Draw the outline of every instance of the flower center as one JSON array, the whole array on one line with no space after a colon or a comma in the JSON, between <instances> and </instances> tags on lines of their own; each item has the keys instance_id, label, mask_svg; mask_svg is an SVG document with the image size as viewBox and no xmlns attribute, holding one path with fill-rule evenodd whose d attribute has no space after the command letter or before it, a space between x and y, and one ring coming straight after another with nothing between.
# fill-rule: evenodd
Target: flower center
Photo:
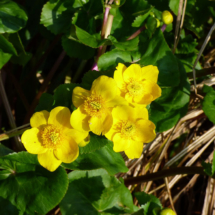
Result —
<instances>
[{"instance_id":1,"label":"flower center","mask_svg":"<svg viewBox=\"0 0 215 215\"><path fill-rule=\"evenodd\" d=\"M143 93L143 88L142 84L137 81L131 81L127 86L127 90L128 90L130 94L134 96L139 95Z\"/></svg>"},{"instance_id":2,"label":"flower center","mask_svg":"<svg viewBox=\"0 0 215 215\"><path fill-rule=\"evenodd\" d=\"M104 103L101 97L102 96L98 96L92 95L89 97L88 96L84 102L84 108L87 113L91 116L98 116L96 117L100 116L103 111L104 107Z\"/></svg>"},{"instance_id":3,"label":"flower center","mask_svg":"<svg viewBox=\"0 0 215 215\"><path fill-rule=\"evenodd\" d=\"M42 128L41 135L43 147L51 149L55 149L59 147L60 146L60 142L62 139L62 133L61 128L60 130L57 126L53 125L47 125Z\"/></svg>"},{"instance_id":4,"label":"flower center","mask_svg":"<svg viewBox=\"0 0 215 215\"><path fill-rule=\"evenodd\" d=\"M128 139L132 139L136 134L136 126L133 122L129 121L122 121L120 122L116 124L115 123L115 128L113 129L117 132L115 133L120 133L122 138Z\"/></svg>"}]
</instances>

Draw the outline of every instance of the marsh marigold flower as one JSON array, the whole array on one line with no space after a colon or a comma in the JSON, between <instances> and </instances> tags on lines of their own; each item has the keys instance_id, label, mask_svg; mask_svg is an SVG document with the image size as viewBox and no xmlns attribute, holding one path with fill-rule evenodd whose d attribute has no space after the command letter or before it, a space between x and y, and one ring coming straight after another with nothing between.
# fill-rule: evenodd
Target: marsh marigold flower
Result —
<instances>
[{"instance_id":1,"label":"marsh marigold flower","mask_svg":"<svg viewBox=\"0 0 215 215\"><path fill-rule=\"evenodd\" d=\"M157 67L152 65L146 66L141 68L139 64L133 64L128 67L128 68L124 65L120 63L119 63L114 73L114 79L116 82L121 92L121 96L125 98L129 103L135 105L135 104L144 105L146 106L156 99L161 96L161 90L159 86L157 84L158 74L159 72Z\"/></svg>"},{"instance_id":2,"label":"marsh marigold flower","mask_svg":"<svg viewBox=\"0 0 215 215\"><path fill-rule=\"evenodd\" d=\"M55 107L50 113L44 110L44 111L37 112L31 117L30 122L32 128L25 131L22 136L21 139L22 142L27 151L32 154L38 154L38 161L42 166L50 171L55 171L62 162L69 163L73 161L77 158L79 154L79 150L78 143L83 144L83 140L88 136L88 132L81 132L76 130L71 127L70 122L70 116L71 114L69 109L65 107Z\"/></svg>"},{"instance_id":3,"label":"marsh marigold flower","mask_svg":"<svg viewBox=\"0 0 215 215\"><path fill-rule=\"evenodd\" d=\"M72 100L74 105L77 109L72 113L71 118L71 125L76 129L82 131L91 131L97 135L104 134L111 128L113 120L111 112L113 108L118 105L125 105L127 104L126 100L120 97L120 92L113 78L108 77L103 75L96 79L93 83L90 91L84 89L80 87L76 87L73 91Z\"/></svg>"},{"instance_id":4,"label":"marsh marigold flower","mask_svg":"<svg viewBox=\"0 0 215 215\"><path fill-rule=\"evenodd\" d=\"M113 124L110 130L105 135L109 140L113 141L114 146L113 149L115 152L119 152L124 151L127 156L131 159L140 157L143 150L143 143L147 143L152 141L156 137L155 130L155 126L152 122L148 120L148 112L146 108L142 107L121 106L117 106L112 110L113 120Z\"/></svg>"}]
</instances>

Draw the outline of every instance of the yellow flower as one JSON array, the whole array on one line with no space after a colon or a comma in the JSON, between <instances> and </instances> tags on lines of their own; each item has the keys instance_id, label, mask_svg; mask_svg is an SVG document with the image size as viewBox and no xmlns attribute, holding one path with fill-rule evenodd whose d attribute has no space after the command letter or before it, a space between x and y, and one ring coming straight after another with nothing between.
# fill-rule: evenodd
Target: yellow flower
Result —
<instances>
[{"instance_id":1,"label":"yellow flower","mask_svg":"<svg viewBox=\"0 0 215 215\"><path fill-rule=\"evenodd\" d=\"M160 87L155 83L157 83L158 75L159 72L157 67L152 65L146 66L141 68L138 64L133 64L128 67L128 68L124 65L120 63L119 63L114 73L114 79L116 82L121 92L121 96L125 98L129 103L134 105L136 104L145 105L145 106L149 104L154 100L161 96L161 91Z\"/></svg>"},{"instance_id":2,"label":"yellow flower","mask_svg":"<svg viewBox=\"0 0 215 215\"><path fill-rule=\"evenodd\" d=\"M112 110L113 120L113 125L109 131L105 135L109 140L113 141L114 146L113 149L116 153L117 152L125 151L125 154L131 159L140 157L143 150L143 143L147 143L152 141L156 137L155 130L155 126L152 122L148 120L148 112L146 108L142 107L121 106L117 106Z\"/></svg>"},{"instance_id":3,"label":"yellow flower","mask_svg":"<svg viewBox=\"0 0 215 215\"><path fill-rule=\"evenodd\" d=\"M171 13L169 11L165 10L166 11L163 11L162 15L162 19L165 24L168 25L172 23L173 21L173 17Z\"/></svg>"},{"instance_id":4,"label":"yellow flower","mask_svg":"<svg viewBox=\"0 0 215 215\"><path fill-rule=\"evenodd\" d=\"M111 114L112 108L118 105L127 105L127 101L120 96L120 92L113 78L105 76L101 76L96 79L93 83L90 91L84 89L80 87L76 87L73 91L72 99L74 106L78 109L72 112L70 123L73 127L78 130L83 131L91 131L97 135L104 134L111 128L113 119Z\"/></svg>"},{"instance_id":5,"label":"yellow flower","mask_svg":"<svg viewBox=\"0 0 215 215\"><path fill-rule=\"evenodd\" d=\"M55 107L50 113L46 111L37 112L31 117L30 122L32 128L25 131L22 136L21 139L22 142L27 151L32 154L38 154L38 161L42 166L50 171L55 171L62 162L69 163L73 161L77 158L79 154L79 150L78 143L83 144L83 140L88 136L88 132L81 132L76 130L71 127L70 122L70 116L71 114L69 109L65 107Z\"/></svg>"}]
</instances>

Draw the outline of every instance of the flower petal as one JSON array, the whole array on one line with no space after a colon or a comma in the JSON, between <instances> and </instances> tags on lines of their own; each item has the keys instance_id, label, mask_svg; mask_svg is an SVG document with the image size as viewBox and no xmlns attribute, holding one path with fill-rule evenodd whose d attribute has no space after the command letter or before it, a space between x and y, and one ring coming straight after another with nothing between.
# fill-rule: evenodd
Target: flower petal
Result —
<instances>
[{"instance_id":1,"label":"flower petal","mask_svg":"<svg viewBox=\"0 0 215 215\"><path fill-rule=\"evenodd\" d=\"M64 130L64 135L69 137L73 139L77 144L81 143L84 139L88 137L89 133L90 132L80 131L79 131L75 129L66 129L68 130Z\"/></svg>"},{"instance_id":2,"label":"flower petal","mask_svg":"<svg viewBox=\"0 0 215 215\"><path fill-rule=\"evenodd\" d=\"M52 172L56 170L60 165L62 162L63 161L59 160L54 156L53 151L54 150L48 150L47 152L43 154L39 154L38 156L38 160L41 166L42 166L48 170Z\"/></svg>"},{"instance_id":3,"label":"flower petal","mask_svg":"<svg viewBox=\"0 0 215 215\"><path fill-rule=\"evenodd\" d=\"M113 107L112 114L113 118L121 121L127 120L131 117L133 116L134 112L133 113L133 108L129 106L118 106L114 108Z\"/></svg>"},{"instance_id":4,"label":"flower petal","mask_svg":"<svg viewBox=\"0 0 215 215\"><path fill-rule=\"evenodd\" d=\"M118 63L118 67L117 65L115 72L114 73L114 79L116 82L118 87L123 90L125 86L125 83L123 77L123 73L127 68L124 64L120 63Z\"/></svg>"},{"instance_id":5,"label":"flower petal","mask_svg":"<svg viewBox=\"0 0 215 215\"><path fill-rule=\"evenodd\" d=\"M135 143L131 145L128 149L125 150L125 155L126 153L127 157L131 159L138 158L141 156L143 149L143 143L141 142L135 142Z\"/></svg>"},{"instance_id":6,"label":"flower petal","mask_svg":"<svg viewBox=\"0 0 215 215\"><path fill-rule=\"evenodd\" d=\"M130 83L131 79L136 80L142 80L141 68L140 65L136 64L132 64L124 71L123 76L123 78L126 83Z\"/></svg>"},{"instance_id":7,"label":"flower petal","mask_svg":"<svg viewBox=\"0 0 215 215\"><path fill-rule=\"evenodd\" d=\"M137 132L135 136L134 135L134 139L137 141L140 141L146 143L148 143L152 141L156 137L155 128L155 124L148 120L141 119L136 122L137 128Z\"/></svg>"},{"instance_id":8,"label":"flower petal","mask_svg":"<svg viewBox=\"0 0 215 215\"><path fill-rule=\"evenodd\" d=\"M55 150L54 151L55 156L60 160L65 163L70 163L75 160L78 156L79 154L79 150L78 145L72 138L66 137L68 138L64 138L61 142L61 146Z\"/></svg>"},{"instance_id":9,"label":"flower petal","mask_svg":"<svg viewBox=\"0 0 215 215\"><path fill-rule=\"evenodd\" d=\"M128 102L124 98L120 96L116 96L115 98L107 102L106 101L106 106L109 107L113 107L121 105L128 105Z\"/></svg>"},{"instance_id":10,"label":"flower petal","mask_svg":"<svg viewBox=\"0 0 215 215\"><path fill-rule=\"evenodd\" d=\"M132 104L137 104L146 106L146 105L150 104L153 100L153 96L150 94L142 94L144 95L135 96L134 99L134 103Z\"/></svg>"},{"instance_id":11,"label":"flower petal","mask_svg":"<svg viewBox=\"0 0 215 215\"><path fill-rule=\"evenodd\" d=\"M90 116L85 113L84 109L84 105L80 105L82 106L79 106L79 108L72 112L70 119L70 122L73 128L79 130L79 131L88 132L90 130L89 126L89 122L88 122L90 118Z\"/></svg>"},{"instance_id":12,"label":"flower petal","mask_svg":"<svg viewBox=\"0 0 215 215\"><path fill-rule=\"evenodd\" d=\"M134 109L133 119L137 120L139 119L143 119L148 120L148 110L144 107L141 105L137 105L139 106L135 106Z\"/></svg>"},{"instance_id":13,"label":"flower petal","mask_svg":"<svg viewBox=\"0 0 215 215\"><path fill-rule=\"evenodd\" d=\"M78 144L79 147L83 147L87 145L90 141L90 135L88 135L84 140L79 143Z\"/></svg>"},{"instance_id":14,"label":"flower petal","mask_svg":"<svg viewBox=\"0 0 215 215\"><path fill-rule=\"evenodd\" d=\"M48 124L52 124L63 128L63 127L70 128L71 128L70 121L70 114L71 116L70 110L66 107L58 106L60 107L57 107L51 110L50 115L48 120Z\"/></svg>"},{"instance_id":15,"label":"flower petal","mask_svg":"<svg viewBox=\"0 0 215 215\"><path fill-rule=\"evenodd\" d=\"M98 135L101 135L102 132L103 135L109 131L113 123L113 119L111 114L110 112L106 112L108 113L104 113L101 117L91 117L91 119L89 121L90 130L94 133Z\"/></svg>"},{"instance_id":16,"label":"flower petal","mask_svg":"<svg viewBox=\"0 0 215 215\"><path fill-rule=\"evenodd\" d=\"M100 95L106 102L111 100L114 99L115 96L120 95L120 91L114 79L104 75L102 76L101 76L95 80L94 81L91 88L91 94Z\"/></svg>"},{"instance_id":17,"label":"flower petal","mask_svg":"<svg viewBox=\"0 0 215 215\"><path fill-rule=\"evenodd\" d=\"M48 123L49 113L48 111L44 110L39 112L34 113L30 120L30 123L31 127L40 127L38 126L46 124Z\"/></svg>"},{"instance_id":18,"label":"flower petal","mask_svg":"<svg viewBox=\"0 0 215 215\"><path fill-rule=\"evenodd\" d=\"M39 135L40 132L39 129L35 128L33 128L26 130L22 135L21 140L24 145L24 146L29 153L34 154L41 154L46 152L48 150L41 145L42 141Z\"/></svg>"},{"instance_id":19,"label":"flower petal","mask_svg":"<svg viewBox=\"0 0 215 215\"><path fill-rule=\"evenodd\" d=\"M121 134L119 133L118 133L114 135L113 138L113 142L114 146L113 149L115 152L119 152L124 151L129 148L129 147L135 143L136 142L130 139L122 138Z\"/></svg>"},{"instance_id":20,"label":"flower petal","mask_svg":"<svg viewBox=\"0 0 215 215\"><path fill-rule=\"evenodd\" d=\"M141 68L142 74L142 79L148 80L154 83L157 83L159 71L157 67L158 66L149 65Z\"/></svg>"},{"instance_id":21,"label":"flower petal","mask_svg":"<svg viewBox=\"0 0 215 215\"><path fill-rule=\"evenodd\" d=\"M85 99L90 96L90 91L84 89L80 87L75 87L73 91L72 97L72 101L75 107L77 108L82 104L83 104Z\"/></svg>"}]
</instances>

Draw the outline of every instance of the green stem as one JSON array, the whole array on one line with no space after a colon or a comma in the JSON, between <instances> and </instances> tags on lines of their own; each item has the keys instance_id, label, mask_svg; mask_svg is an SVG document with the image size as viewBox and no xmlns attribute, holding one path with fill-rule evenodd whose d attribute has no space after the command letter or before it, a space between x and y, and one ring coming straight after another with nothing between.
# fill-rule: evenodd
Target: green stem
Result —
<instances>
[{"instance_id":1,"label":"green stem","mask_svg":"<svg viewBox=\"0 0 215 215\"><path fill-rule=\"evenodd\" d=\"M126 186L130 185L139 184L145 182L152 181L160 179L171 176L179 175L184 174L197 174L206 175L206 173L204 171L203 167L177 167L179 168L169 169L161 170L161 171L145 175L141 176L139 176L131 178L125 179L124 182Z\"/></svg>"},{"instance_id":2,"label":"green stem","mask_svg":"<svg viewBox=\"0 0 215 215\"><path fill-rule=\"evenodd\" d=\"M20 135L25 131L30 128L28 127L29 128L24 128L18 131L16 131L8 133L0 134L0 142L4 140L6 140L12 137L14 137Z\"/></svg>"}]
</instances>

